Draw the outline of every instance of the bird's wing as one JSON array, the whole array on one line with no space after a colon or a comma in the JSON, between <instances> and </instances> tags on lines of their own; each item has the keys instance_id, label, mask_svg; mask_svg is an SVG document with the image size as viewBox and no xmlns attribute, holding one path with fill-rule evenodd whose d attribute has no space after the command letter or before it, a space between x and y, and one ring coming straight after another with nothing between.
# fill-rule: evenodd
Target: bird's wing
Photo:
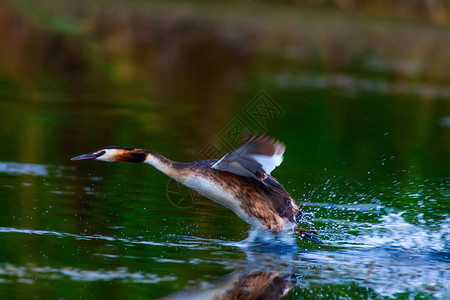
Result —
<instances>
[{"instance_id":1,"label":"bird's wing","mask_svg":"<svg viewBox=\"0 0 450 300\"><path fill-rule=\"evenodd\" d=\"M214 164L211 166L214 169L230 172L241 176L252 177L263 181L276 167L280 165L283 159L283 154L285 150L285 145L268 137L262 136L255 137L252 137L247 140L237 149L227 154Z\"/></svg>"}]
</instances>

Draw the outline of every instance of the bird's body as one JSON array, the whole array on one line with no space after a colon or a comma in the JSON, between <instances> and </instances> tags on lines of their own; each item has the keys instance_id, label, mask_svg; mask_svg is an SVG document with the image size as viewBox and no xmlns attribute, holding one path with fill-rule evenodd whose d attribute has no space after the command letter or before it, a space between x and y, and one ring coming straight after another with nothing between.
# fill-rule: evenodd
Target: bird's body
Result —
<instances>
[{"instance_id":1,"label":"bird's body","mask_svg":"<svg viewBox=\"0 0 450 300\"><path fill-rule=\"evenodd\" d=\"M184 163L172 161L155 152L143 149L138 149L113 146L106 147L94 152L72 158L72 160L85 160L92 159L104 161L124 161L150 164L173 179L206 197L232 210L241 218L248 223L276 234L282 231L293 229L296 225L296 217L300 211L292 198L284 188L274 177L270 176L270 172L281 163L285 145L265 137L252 137L239 148L223 157L219 160L215 159Z\"/></svg>"},{"instance_id":2,"label":"bird's body","mask_svg":"<svg viewBox=\"0 0 450 300\"><path fill-rule=\"evenodd\" d=\"M173 163L169 176L202 195L232 210L241 218L248 223L271 231L277 233L287 228L291 228L296 224L295 217L299 211L295 203L281 185L271 185L277 181L271 176L262 182L253 178L240 176L229 172L213 169L212 166L219 160L205 160L191 163Z\"/></svg>"}]
</instances>

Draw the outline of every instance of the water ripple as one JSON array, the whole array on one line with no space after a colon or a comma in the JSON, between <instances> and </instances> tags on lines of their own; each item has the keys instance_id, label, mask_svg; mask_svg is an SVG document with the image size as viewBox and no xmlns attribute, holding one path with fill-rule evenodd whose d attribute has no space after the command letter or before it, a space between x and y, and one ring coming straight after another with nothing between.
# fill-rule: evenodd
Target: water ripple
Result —
<instances>
[{"instance_id":1,"label":"water ripple","mask_svg":"<svg viewBox=\"0 0 450 300\"><path fill-rule=\"evenodd\" d=\"M88 270L68 267L54 268L47 266L38 266L31 264L27 264L24 266L18 266L6 263L2 263L0 266L0 276L15 277L26 283L33 283L35 278L39 275L40 278L59 279L63 277L67 277L75 281L104 281L119 280L123 282L150 283L157 283L164 281L176 280L176 277L172 276L161 276L153 273L133 272L129 272L127 268L123 267L120 267L115 270Z\"/></svg>"},{"instance_id":2,"label":"water ripple","mask_svg":"<svg viewBox=\"0 0 450 300\"><path fill-rule=\"evenodd\" d=\"M0 173L4 173L12 175L24 175L43 176L47 176L51 173L56 176L61 176L63 170L73 170L73 168L52 165L34 164L26 163L8 162L4 162L0 161Z\"/></svg>"}]
</instances>

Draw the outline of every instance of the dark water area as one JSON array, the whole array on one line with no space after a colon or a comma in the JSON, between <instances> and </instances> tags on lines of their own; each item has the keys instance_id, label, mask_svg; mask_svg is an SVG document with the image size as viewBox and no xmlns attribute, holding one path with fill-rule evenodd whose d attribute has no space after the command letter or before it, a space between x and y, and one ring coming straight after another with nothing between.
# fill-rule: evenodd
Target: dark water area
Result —
<instances>
[{"instance_id":1,"label":"dark water area","mask_svg":"<svg viewBox=\"0 0 450 300\"><path fill-rule=\"evenodd\" d=\"M448 299L450 292L450 53L450 31L446 25L400 19L374 17L327 9L303 10L262 4L224 9L220 6L144 4L139 2L120 6L62 4L58 6L45 1L27 7L20 1L0 4L0 245L0 299L209 299L213 298L320 299ZM288 234L275 238L256 231L229 210L176 184L148 165L123 163L73 162L70 158L111 144L150 149L178 162L219 157L239 144L238 137L244 128L269 135L287 144L283 164L271 173L282 183L303 211L302 227L317 229L323 242L311 242Z\"/></svg>"}]
</instances>

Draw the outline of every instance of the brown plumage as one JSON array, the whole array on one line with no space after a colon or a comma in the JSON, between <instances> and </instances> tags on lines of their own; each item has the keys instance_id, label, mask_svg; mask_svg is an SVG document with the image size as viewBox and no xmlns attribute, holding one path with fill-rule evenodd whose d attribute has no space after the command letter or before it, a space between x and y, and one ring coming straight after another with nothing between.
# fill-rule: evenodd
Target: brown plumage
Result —
<instances>
[{"instance_id":1,"label":"brown plumage","mask_svg":"<svg viewBox=\"0 0 450 300\"><path fill-rule=\"evenodd\" d=\"M232 210L245 221L253 225L270 231L275 234L288 229L293 229L296 225L296 217L299 213L298 207L285 189L274 177L270 176L270 172L282 162L282 158L285 148L283 144L267 137L259 136L250 138L237 149L227 154L219 160L215 159L186 163L174 162L153 151L115 146L104 147L97 151L75 157L71 160L96 160L113 162L122 161L150 164L170 177L198 192L204 196Z\"/></svg>"}]
</instances>

